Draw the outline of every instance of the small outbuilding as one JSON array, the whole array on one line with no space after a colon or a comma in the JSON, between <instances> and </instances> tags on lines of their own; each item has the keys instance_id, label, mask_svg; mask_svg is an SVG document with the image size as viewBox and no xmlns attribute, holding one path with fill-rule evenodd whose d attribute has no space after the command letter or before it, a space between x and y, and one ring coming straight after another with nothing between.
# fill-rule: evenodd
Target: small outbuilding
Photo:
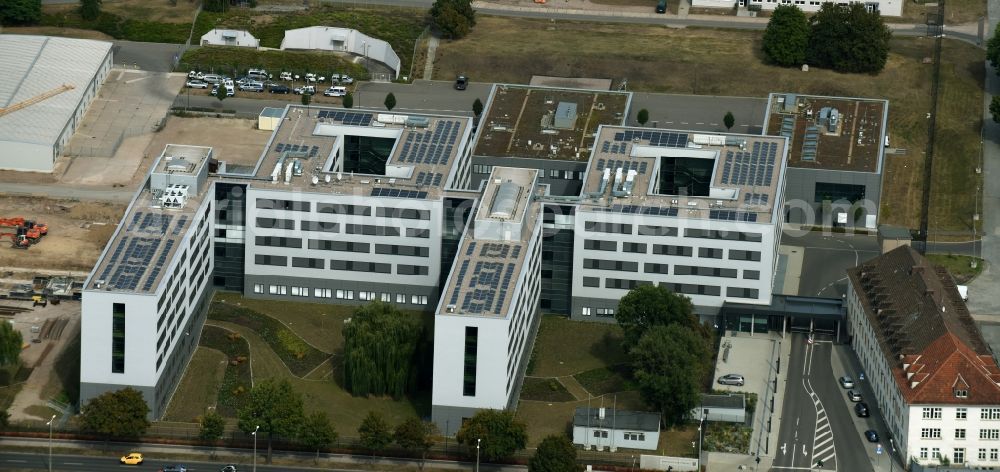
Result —
<instances>
[{"instance_id":1,"label":"small outbuilding","mask_svg":"<svg viewBox=\"0 0 1000 472\"><path fill-rule=\"evenodd\" d=\"M284 116L285 108L264 107L259 115L258 120L258 129L262 130L271 131L276 130Z\"/></svg>"},{"instance_id":2,"label":"small outbuilding","mask_svg":"<svg viewBox=\"0 0 1000 472\"><path fill-rule=\"evenodd\" d=\"M201 36L201 46L225 46L246 47L259 48L259 40L247 31L243 30L221 29L213 29Z\"/></svg>"},{"instance_id":3,"label":"small outbuilding","mask_svg":"<svg viewBox=\"0 0 1000 472\"><path fill-rule=\"evenodd\" d=\"M911 244L912 236L909 229L901 227L888 225L880 225L878 228L878 241L881 249L881 253L885 254L898 247Z\"/></svg>"},{"instance_id":4,"label":"small outbuilding","mask_svg":"<svg viewBox=\"0 0 1000 472\"><path fill-rule=\"evenodd\" d=\"M746 402L744 394L701 394L701 404L691 411L690 417L696 420L703 419L707 421L741 423L746 423Z\"/></svg>"},{"instance_id":5,"label":"small outbuilding","mask_svg":"<svg viewBox=\"0 0 1000 472\"><path fill-rule=\"evenodd\" d=\"M656 450L659 441L660 417L658 413L620 410L609 408L576 407L573 424L573 443L582 446L586 449L605 450L615 451L620 448L647 450Z\"/></svg>"}]
</instances>

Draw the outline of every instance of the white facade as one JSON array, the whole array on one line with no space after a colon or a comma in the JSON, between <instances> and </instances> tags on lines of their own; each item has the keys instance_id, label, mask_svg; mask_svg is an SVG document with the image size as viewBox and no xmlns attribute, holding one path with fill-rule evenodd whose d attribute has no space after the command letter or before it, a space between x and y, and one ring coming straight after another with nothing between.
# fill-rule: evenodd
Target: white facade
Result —
<instances>
[{"instance_id":1,"label":"white facade","mask_svg":"<svg viewBox=\"0 0 1000 472\"><path fill-rule=\"evenodd\" d=\"M323 26L314 26L292 30L287 30L281 44L281 50L321 50L339 52L344 52L381 62L393 70L397 79L400 73L401 63L399 57L388 43L380 39L370 37L353 29Z\"/></svg>"},{"instance_id":2,"label":"white facade","mask_svg":"<svg viewBox=\"0 0 1000 472\"><path fill-rule=\"evenodd\" d=\"M609 451L614 452L620 449L657 450L660 431L660 418L658 413L621 410L590 405L585 407L577 407L574 412L572 438L574 444L586 450Z\"/></svg>"},{"instance_id":3,"label":"white facade","mask_svg":"<svg viewBox=\"0 0 1000 472\"><path fill-rule=\"evenodd\" d=\"M68 143L113 65L112 43L102 41L23 35L0 35L0 108L18 108L0 114L0 169L43 172L51 172L57 157Z\"/></svg>"},{"instance_id":4,"label":"white facade","mask_svg":"<svg viewBox=\"0 0 1000 472\"><path fill-rule=\"evenodd\" d=\"M213 29L201 36L201 46L229 46L259 48L259 40L247 31L243 30L219 29Z\"/></svg>"},{"instance_id":5,"label":"white facade","mask_svg":"<svg viewBox=\"0 0 1000 472\"><path fill-rule=\"evenodd\" d=\"M762 10L773 10L779 5L794 5L806 12L817 12L825 2L818 0L704 0L692 0L691 6L697 8L718 8L731 9L736 6L745 7L758 4ZM903 0L871 0L862 2L871 9L877 9L882 16L902 16ZM851 2L837 1L838 4L847 4Z\"/></svg>"}]
</instances>

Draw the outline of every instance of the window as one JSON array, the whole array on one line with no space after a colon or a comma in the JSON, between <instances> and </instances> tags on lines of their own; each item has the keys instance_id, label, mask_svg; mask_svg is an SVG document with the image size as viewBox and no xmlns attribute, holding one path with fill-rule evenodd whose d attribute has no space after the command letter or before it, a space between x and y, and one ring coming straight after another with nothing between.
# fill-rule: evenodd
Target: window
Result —
<instances>
[{"instance_id":1,"label":"window","mask_svg":"<svg viewBox=\"0 0 1000 472\"><path fill-rule=\"evenodd\" d=\"M620 289L630 290L642 285L651 285L651 282L647 281L624 279L607 278L605 281L605 288Z\"/></svg>"},{"instance_id":2,"label":"window","mask_svg":"<svg viewBox=\"0 0 1000 472\"><path fill-rule=\"evenodd\" d=\"M400 236L400 229L397 227L371 225L347 224L345 227L345 234L357 234L371 236Z\"/></svg>"},{"instance_id":3,"label":"window","mask_svg":"<svg viewBox=\"0 0 1000 472\"><path fill-rule=\"evenodd\" d=\"M374 249L376 254L383 254L420 257L429 257L429 248L417 246L399 245L376 244Z\"/></svg>"},{"instance_id":4,"label":"window","mask_svg":"<svg viewBox=\"0 0 1000 472\"><path fill-rule=\"evenodd\" d=\"M427 305L428 301L428 297L426 296L415 295L411 296L411 303L417 305Z\"/></svg>"},{"instance_id":5,"label":"window","mask_svg":"<svg viewBox=\"0 0 1000 472\"><path fill-rule=\"evenodd\" d=\"M261 254L257 254L255 257L255 264L259 265L282 266L282 267L287 266L287 256L265 255Z\"/></svg>"},{"instance_id":6,"label":"window","mask_svg":"<svg viewBox=\"0 0 1000 472\"><path fill-rule=\"evenodd\" d=\"M748 280L759 280L760 278L760 271L754 270L744 270L743 273L743 279Z\"/></svg>"},{"instance_id":7,"label":"window","mask_svg":"<svg viewBox=\"0 0 1000 472\"><path fill-rule=\"evenodd\" d=\"M617 251L617 241L600 240L590 239L584 239L584 249L592 250L609 251Z\"/></svg>"},{"instance_id":8,"label":"window","mask_svg":"<svg viewBox=\"0 0 1000 472\"><path fill-rule=\"evenodd\" d=\"M956 389L954 392L955 397L958 398L968 398L968 390L966 389Z\"/></svg>"},{"instance_id":9,"label":"window","mask_svg":"<svg viewBox=\"0 0 1000 472\"><path fill-rule=\"evenodd\" d=\"M1000 439L1000 429L981 429L979 433L979 439L984 440L996 440Z\"/></svg>"},{"instance_id":10,"label":"window","mask_svg":"<svg viewBox=\"0 0 1000 472\"><path fill-rule=\"evenodd\" d=\"M264 284L254 284L253 291L255 293L259 294L263 294L264 292Z\"/></svg>"},{"instance_id":11,"label":"window","mask_svg":"<svg viewBox=\"0 0 1000 472\"><path fill-rule=\"evenodd\" d=\"M358 299L360 300L369 301L373 301L375 298L375 292L369 291L360 291L358 295Z\"/></svg>"},{"instance_id":12,"label":"window","mask_svg":"<svg viewBox=\"0 0 1000 472\"><path fill-rule=\"evenodd\" d=\"M961 439L965 439L966 437L966 431L963 427L959 429L955 429L954 436L954 438L958 440Z\"/></svg>"},{"instance_id":13,"label":"window","mask_svg":"<svg viewBox=\"0 0 1000 472\"><path fill-rule=\"evenodd\" d=\"M430 211L407 208L379 207L376 210L376 216L380 217L393 218L409 219L430 220Z\"/></svg>"},{"instance_id":14,"label":"window","mask_svg":"<svg viewBox=\"0 0 1000 472\"><path fill-rule=\"evenodd\" d=\"M922 410L922 419L942 419L942 409L939 407L923 407Z\"/></svg>"},{"instance_id":15,"label":"window","mask_svg":"<svg viewBox=\"0 0 1000 472\"><path fill-rule=\"evenodd\" d=\"M1000 408L983 408L981 411L981 420L996 420L1000 419Z\"/></svg>"},{"instance_id":16,"label":"window","mask_svg":"<svg viewBox=\"0 0 1000 472\"><path fill-rule=\"evenodd\" d=\"M370 253L370 243L343 241L317 240L308 240L308 249L328 250L333 251L349 252Z\"/></svg>"},{"instance_id":17,"label":"window","mask_svg":"<svg viewBox=\"0 0 1000 472\"><path fill-rule=\"evenodd\" d=\"M957 408L956 409L956 413L955 418L958 419L963 419L963 420L967 418L967 408L961 407Z\"/></svg>"},{"instance_id":18,"label":"window","mask_svg":"<svg viewBox=\"0 0 1000 472\"><path fill-rule=\"evenodd\" d=\"M989 460L992 461L996 461L1000 460L1000 449L996 448L991 448L990 451L990 455Z\"/></svg>"},{"instance_id":19,"label":"window","mask_svg":"<svg viewBox=\"0 0 1000 472\"><path fill-rule=\"evenodd\" d=\"M429 271L428 267L424 266L401 264L397 264L396 269L396 273L399 275L428 275Z\"/></svg>"},{"instance_id":20,"label":"window","mask_svg":"<svg viewBox=\"0 0 1000 472\"><path fill-rule=\"evenodd\" d=\"M615 271L638 272L638 263L630 261L595 259L583 259L583 268L587 269L608 270Z\"/></svg>"},{"instance_id":21,"label":"window","mask_svg":"<svg viewBox=\"0 0 1000 472\"><path fill-rule=\"evenodd\" d=\"M987 449L983 448L979 448L978 450L978 454L977 456L979 461L985 461L987 458Z\"/></svg>"},{"instance_id":22,"label":"window","mask_svg":"<svg viewBox=\"0 0 1000 472\"><path fill-rule=\"evenodd\" d=\"M940 449L941 448L935 447L931 449L931 457L934 459L939 459L941 458Z\"/></svg>"},{"instance_id":23,"label":"window","mask_svg":"<svg viewBox=\"0 0 1000 472\"><path fill-rule=\"evenodd\" d=\"M624 432L624 439L627 441L645 441L644 433L628 432Z\"/></svg>"},{"instance_id":24,"label":"window","mask_svg":"<svg viewBox=\"0 0 1000 472\"><path fill-rule=\"evenodd\" d=\"M287 287L282 285L269 285L269 294L276 295L287 295Z\"/></svg>"},{"instance_id":25,"label":"window","mask_svg":"<svg viewBox=\"0 0 1000 472\"><path fill-rule=\"evenodd\" d=\"M430 229L420 228L407 228L405 232L406 237L417 238L429 238L430 233Z\"/></svg>"},{"instance_id":26,"label":"window","mask_svg":"<svg viewBox=\"0 0 1000 472\"><path fill-rule=\"evenodd\" d=\"M365 206L342 204L316 203L316 213L340 214L362 216L371 216L371 207Z\"/></svg>"},{"instance_id":27,"label":"window","mask_svg":"<svg viewBox=\"0 0 1000 472\"><path fill-rule=\"evenodd\" d=\"M384 302L389 303L392 301L392 294L387 292L382 292L380 295L380 301Z\"/></svg>"},{"instance_id":28,"label":"window","mask_svg":"<svg viewBox=\"0 0 1000 472\"><path fill-rule=\"evenodd\" d=\"M333 294L332 289L320 288L315 288L314 291L314 297L321 298L332 298Z\"/></svg>"},{"instance_id":29,"label":"window","mask_svg":"<svg viewBox=\"0 0 1000 472\"><path fill-rule=\"evenodd\" d=\"M599 287L600 285L600 278L596 277L583 277L583 286L586 287Z\"/></svg>"},{"instance_id":30,"label":"window","mask_svg":"<svg viewBox=\"0 0 1000 472\"><path fill-rule=\"evenodd\" d=\"M646 225L638 225L638 234L646 236L677 236L678 233L677 228L673 227L656 226Z\"/></svg>"},{"instance_id":31,"label":"window","mask_svg":"<svg viewBox=\"0 0 1000 472\"><path fill-rule=\"evenodd\" d=\"M757 289L746 288L736 287L727 287L727 297L740 298L755 299L759 297L759 290Z\"/></svg>"},{"instance_id":32,"label":"window","mask_svg":"<svg viewBox=\"0 0 1000 472\"><path fill-rule=\"evenodd\" d=\"M965 448L955 448L953 451L953 463L958 464L963 464L965 461Z\"/></svg>"},{"instance_id":33,"label":"window","mask_svg":"<svg viewBox=\"0 0 1000 472\"><path fill-rule=\"evenodd\" d=\"M352 271L363 272L386 273L391 273L391 264L387 263L376 263L364 261L330 260L330 270Z\"/></svg>"},{"instance_id":34,"label":"window","mask_svg":"<svg viewBox=\"0 0 1000 472\"><path fill-rule=\"evenodd\" d=\"M598 317L613 317L615 312L615 310L611 308L597 308L596 313Z\"/></svg>"},{"instance_id":35,"label":"window","mask_svg":"<svg viewBox=\"0 0 1000 472\"><path fill-rule=\"evenodd\" d=\"M941 439L941 428L921 428L921 439Z\"/></svg>"},{"instance_id":36,"label":"window","mask_svg":"<svg viewBox=\"0 0 1000 472\"><path fill-rule=\"evenodd\" d=\"M295 248L302 248L302 238L295 238L272 236L256 236L255 241L255 245L261 246Z\"/></svg>"},{"instance_id":37,"label":"window","mask_svg":"<svg viewBox=\"0 0 1000 472\"><path fill-rule=\"evenodd\" d=\"M762 242L762 233L757 233L732 231L697 229L689 228L684 231L685 237L711 239L717 239L737 241Z\"/></svg>"},{"instance_id":38,"label":"window","mask_svg":"<svg viewBox=\"0 0 1000 472\"><path fill-rule=\"evenodd\" d=\"M339 299L354 300L354 290L347 290L337 289L336 292L336 298Z\"/></svg>"},{"instance_id":39,"label":"window","mask_svg":"<svg viewBox=\"0 0 1000 472\"><path fill-rule=\"evenodd\" d=\"M644 266L644 272L646 273L669 274L669 264L645 263Z\"/></svg>"},{"instance_id":40,"label":"window","mask_svg":"<svg viewBox=\"0 0 1000 472\"><path fill-rule=\"evenodd\" d=\"M399 304L405 304L406 302L406 295L404 294L397 294L396 297L396 303Z\"/></svg>"},{"instance_id":41,"label":"window","mask_svg":"<svg viewBox=\"0 0 1000 472\"><path fill-rule=\"evenodd\" d=\"M624 242L622 246L623 252L630 253L638 253L645 254L647 251L647 244L643 243L636 243Z\"/></svg>"},{"instance_id":42,"label":"window","mask_svg":"<svg viewBox=\"0 0 1000 472\"><path fill-rule=\"evenodd\" d=\"M723 259L723 249L717 248L706 248L702 247L704 248L699 248L698 257L704 258Z\"/></svg>"},{"instance_id":43,"label":"window","mask_svg":"<svg viewBox=\"0 0 1000 472\"><path fill-rule=\"evenodd\" d=\"M478 174L489 174L492 170L492 166L479 164L473 164L472 168L472 172Z\"/></svg>"},{"instance_id":44,"label":"window","mask_svg":"<svg viewBox=\"0 0 1000 472\"><path fill-rule=\"evenodd\" d=\"M476 396L476 379L478 348L478 327L470 326L465 327L465 333L463 385L463 396Z\"/></svg>"},{"instance_id":45,"label":"window","mask_svg":"<svg viewBox=\"0 0 1000 472\"><path fill-rule=\"evenodd\" d=\"M924 447L921 447L920 450L920 459L927 459L928 457L928 448Z\"/></svg>"},{"instance_id":46,"label":"window","mask_svg":"<svg viewBox=\"0 0 1000 472\"><path fill-rule=\"evenodd\" d=\"M112 312L112 357L111 355L112 364L111 373L124 373L125 359L125 332L126 328L125 303L113 303Z\"/></svg>"},{"instance_id":47,"label":"window","mask_svg":"<svg viewBox=\"0 0 1000 472\"><path fill-rule=\"evenodd\" d=\"M737 250L730 249L728 258L731 260L750 261L761 261L761 254L759 251Z\"/></svg>"},{"instance_id":48,"label":"window","mask_svg":"<svg viewBox=\"0 0 1000 472\"><path fill-rule=\"evenodd\" d=\"M265 199L258 198L256 201L256 208L261 209L270 209L296 211L302 211L306 212L310 211L310 202L295 201L287 200Z\"/></svg>"},{"instance_id":49,"label":"window","mask_svg":"<svg viewBox=\"0 0 1000 472\"><path fill-rule=\"evenodd\" d=\"M557 169L550 169L549 172L549 177L552 178L558 178L560 174L560 171Z\"/></svg>"},{"instance_id":50,"label":"window","mask_svg":"<svg viewBox=\"0 0 1000 472\"><path fill-rule=\"evenodd\" d=\"M632 234L632 225L627 224L600 222L587 221L585 224L585 232L591 232L614 233L621 234Z\"/></svg>"},{"instance_id":51,"label":"window","mask_svg":"<svg viewBox=\"0 0 1000 472\"><path fill-rule=\"evenodd\" d=\"M288 219L277 219L273 218L257 217L256 222L257 227L264 228L283 229L287 229L289 230L294 229L294 220Z\"/></svg>"},{"instance_id":52,"label":"window","mask_svg":"<svg viewBox=\"0 0 1000 472\"><path fill-rule=\"evenodd\" d=\"M589 307L583 307L581 311L582 316L591 316L592 314L592 309Z\"/></svg>"},{"instance_id":53,"label":"window","mask_svg":"<svg viewBox=\"0 0 1000 472\"><path fill-rule=\"evenodd\" d=\"M309 287L305 287L291 286L291 296L309 297Z\"/></svg>"},{"instance_id":54,"label":"window","mask_svg":"<svg viewBox=\"0 0 1000 472\"><path fill-rule=\"evenodd\" d=\"M303 268L324 269L324 260L316 258L310 258L292 257L292 266L295 267Z\"/></svg>"},{"instance_id":55,"label":"window","mask_svg":"<svg viewBox=\"0 0 1000 472\"><path fill-rule=\"evenodd\" d=\"M602 430L595 430L592 435L596 438L607 438L608 436L608 431Z\"/></svg>"},{"instance_id":56,"label":"window","mask_svg":"<svg viewBox=\"0 0 1000 472\"><path fill-rule=\"evenodd\" d=\"M335 233L339 232L340 223L304 220L300 222L300 227L302 231L326 232Z\"/></svg>"},{"instance_id":57,"label":"window","mask_svg":"<svg viewBox=\"0 0 1000 472\"><path fill-rule=\"evenodd\" d=\"M657 244L653 244L653 254L691 257L693 253L693 248L688 246L663 245Z\"/></svg>"},{"instance_id":58,"label":"window","mask_svg":"<svg viewBox=\"0 0 1000 472\"><path fill-rule=\"evenodd\" d=\"M736 278L738 271L735 269L696 266L676 265L674 269L674 275L690 275L714 277L732 278Z\"/></svg>"}]
</instances>

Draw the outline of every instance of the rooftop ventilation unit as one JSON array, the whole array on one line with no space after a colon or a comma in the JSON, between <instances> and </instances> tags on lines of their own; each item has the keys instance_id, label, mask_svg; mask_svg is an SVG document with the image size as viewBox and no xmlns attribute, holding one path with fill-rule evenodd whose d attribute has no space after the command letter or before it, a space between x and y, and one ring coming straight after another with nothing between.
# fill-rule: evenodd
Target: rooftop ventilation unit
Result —
<instances>
[{"instance_id":1,"label":"rooftop ventilation unit","mask_svg":"<svg viewBox=\"0 0 1000 472\"><path fill-rule=\"evenodd\" d=\"M417 116L409 116L405 122L405 126L409 127L418 128L426 128L429 126L430 122L429 118L425 117Z\"/></svg>"}]
</instances>

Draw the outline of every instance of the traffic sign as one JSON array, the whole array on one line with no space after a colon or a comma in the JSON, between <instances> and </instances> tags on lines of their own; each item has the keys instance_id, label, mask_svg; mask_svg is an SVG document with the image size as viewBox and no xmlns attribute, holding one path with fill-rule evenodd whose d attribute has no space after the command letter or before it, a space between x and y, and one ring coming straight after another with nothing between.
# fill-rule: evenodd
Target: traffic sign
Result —
<instances>
[{"instance_id":1,"label":"traffic sign","mask_svg":"<svg viewBox=\"0 0 1000 472\"><path fill-rule=\"evenodd\" d=\"M877 455L879 455L883 454L884 450L881 444L878 444L876 447L875 451Z\"/></svg>"}]
</instances>

